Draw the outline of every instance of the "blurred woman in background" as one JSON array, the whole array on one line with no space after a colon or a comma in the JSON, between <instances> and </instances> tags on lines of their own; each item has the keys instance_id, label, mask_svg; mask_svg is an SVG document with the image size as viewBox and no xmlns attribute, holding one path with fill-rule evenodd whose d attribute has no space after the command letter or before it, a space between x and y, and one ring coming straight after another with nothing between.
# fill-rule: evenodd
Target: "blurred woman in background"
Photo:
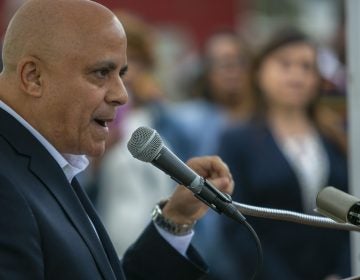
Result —
<instances>
[{"instance_id":1,"label":"blurred woman in background","mask_svg":"<svg viewBox=\"0 0 360 280\"><path fill-rule=\"evenodd\" d=\"M308 213L314 213L316 195L321 188L331 185L347 192L347 170L345 150L340 140L345 138L344 131L328 121L328 110L325 117L318 105L320 78L317 66L317 53L315 45L303 34L295 30L286 30L277 33L256 57L253 64L251 82L257 102L257 109L253 120L244 126L231 129L224 134L220 146L220 155L229 166L233 174L236 186L233 198L237 201L248 204ZM340 279L339 276L348 276L350 272L349 237L347 233L333 230L313 228L297 224L248 218L262 241L264 253L264 268L260 279L299 280ZM231 279L241 279L240 274L248 280L254 271L257 257L255 243L247 232L237 224L226 221L223 228L223 235L232 254L229 260L235 269L241 264L241 270L235 272Z\"/></svg>"}]
</instances>

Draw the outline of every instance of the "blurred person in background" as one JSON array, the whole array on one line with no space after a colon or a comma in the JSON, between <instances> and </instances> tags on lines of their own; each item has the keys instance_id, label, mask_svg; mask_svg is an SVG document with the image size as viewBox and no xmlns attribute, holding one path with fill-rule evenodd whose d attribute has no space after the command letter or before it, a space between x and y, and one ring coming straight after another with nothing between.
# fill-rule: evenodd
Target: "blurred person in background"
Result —
<instances>
[{"instance_id":1,"label":"blurred person in background","mask_svg":"<svg viewBox=\"0 0 360 280\"><path fill-rule=\"evenodd\" d=\"M236 186L233 198L238 202L259 206L283 209L314 214L316 195L324 187L330 185L345 191L348 185L346 155L340 139L345 139L345 132L332 122L328 111L318 107L320 78L316 62L317 50L314 44L303 34L296 30L287 29L279 32L272 38L255 59L252 70L252 86L257 100L256 115L248 124L228 130L222 137L219 154L229 166L233 174ZM339 279L350 274L349 238L348 233L327 229L320 229L286 222L270 221L248 217L248 221L253 225L263 245L264 257L264 266L262 276L257 279L302 280ZM227 260L237 272L225 279L249 279L254 271L257 255L255 244L250 235L243 229L234 223L223 220L222 234L227 243L227 250L232 254Z\"/></svg>"},{"instance_id":2,"label":"blurred person in background","mask_svg":"<svg viewBox=\"0 0 360 280\"><path fill-rule=\"evenodd\" d=\"M204 48L203 63L202 69L191 90L192 94L190 100L176 105L174 109L174 115L178 116L180 125L182 126L194 145L194 149L193 154L200 155L211 154L217 151L219 136L224 128L247 120L251 112L252 101L248 89L247 70L249 55L246 45L237 34L231 31L219 31L211 36L206 43Z\"/></svg>"},{"instance_id":3,"label":"blurred person in background","mask_svg":"<svg viewBox=\"0 0 360 280\"><path fill-rule=\"evenodd\" d=\"M225 30L213 34L207 41L204 48L202 71L194 83L192 91L192 99L183 103L176 104L173 112L190 141L189 148L193 148L192 155L208 155L217 153L220 136L224 130L236 124L243 123L247 121L251 114L253 105L249 92L248 69L249 53L246 45L237 33ZM226 255L222 244L223 240L219 237L219 219L225 218L214 212L207 214L203 220L196 225L196 230L200 236L193 239L195 245L209 264L211 279L225 279L223 272L232 269L223 260Z\"/></svg>"},{"instance_id":4,"label":"blurred person in background","mask_svg":"<svg viewBox=\"0 0 360 280\"><path fill-rule=\"evenodd\" d=\"M176 121L171 118L166 103L166 96L154 75L155 61L153 53L153 45L156 38L153 34L151 27L139 17L127 12L119 11L115 14L120 18L127 32L127 40L128 72L124 80L125 85L129 94L129 101L126 107L121 107L116 120L111 128L111 139L108 143L106 156L96 163L98 172L95 177L99 179L96 184L97 192L96 205L112 240L119 255L122 255L125 251L138 237L151 218L151 210L159 197L166 198L172 193L175 183L163 172L146 163L134 159L128 151L127 143L131 136L132 132L140 126L148 126L156 129L171 148L183 159L190 157L187 151L188 141L178 128ZM128 220L132 220L124 229L123 225Z\"/></svg>"}]
</instances>

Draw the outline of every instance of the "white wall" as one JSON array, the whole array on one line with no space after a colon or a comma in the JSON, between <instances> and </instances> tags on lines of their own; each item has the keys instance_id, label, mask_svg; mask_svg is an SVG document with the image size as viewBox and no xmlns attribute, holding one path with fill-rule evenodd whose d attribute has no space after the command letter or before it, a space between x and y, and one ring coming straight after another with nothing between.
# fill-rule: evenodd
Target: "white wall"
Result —
<instances>
[{"instance_id":1,"label":"white wall","mask_svg":"<svg viewBox=\"0 0 360 280\"><path fill-rule=\"evenodd\" d=\"M350 151L349 155L350 177L350 192L355 196L360 197L360 28L360 0L346 0L347 36L347 53L348 69L349 73L348 78L348 96L347 100L348 104L349 130L349 137ZM351 237L352 245L352 259L353 275L360 275L360 233L353 233Z\"/></svg>"}]
</instances>

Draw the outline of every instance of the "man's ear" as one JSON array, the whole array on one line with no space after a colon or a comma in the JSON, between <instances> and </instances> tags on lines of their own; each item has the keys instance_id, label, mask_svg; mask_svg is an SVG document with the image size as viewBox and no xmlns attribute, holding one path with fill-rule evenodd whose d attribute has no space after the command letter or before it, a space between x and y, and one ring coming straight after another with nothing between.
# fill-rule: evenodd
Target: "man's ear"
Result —
<instances>
[{"instance_id":1,"label":"man's ear","mask_svg":"<svg viewBox=\"0 0 360 280\"><path fill-rule=\"evenodd\" d=\"M38 58L32 57L23 57L18 64L17 73L20 83L20 88L26 93L31 96L36 97L42 97L42 89L41 64Z\"/></svg>"}]
</instances>

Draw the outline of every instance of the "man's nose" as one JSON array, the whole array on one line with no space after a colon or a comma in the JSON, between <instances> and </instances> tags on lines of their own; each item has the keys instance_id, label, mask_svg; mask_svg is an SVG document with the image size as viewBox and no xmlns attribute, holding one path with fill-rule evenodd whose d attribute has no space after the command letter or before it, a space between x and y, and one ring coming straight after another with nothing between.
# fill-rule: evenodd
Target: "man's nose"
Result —
<instances>
[{"instance_id":1,"label":"man's nose","mask_svg":"<svg viewBox=\"0 0 360 280\"><path fill-rule=\"evenodd\" d=\"M127 91L124 85L123 81L121 77L117 77L113 82L110 88L109 88L105 98L107 103L109 103L113 105L114 106L118 106L126 104L128 100L128 96Z\"/></svg>"}]
</instances>

